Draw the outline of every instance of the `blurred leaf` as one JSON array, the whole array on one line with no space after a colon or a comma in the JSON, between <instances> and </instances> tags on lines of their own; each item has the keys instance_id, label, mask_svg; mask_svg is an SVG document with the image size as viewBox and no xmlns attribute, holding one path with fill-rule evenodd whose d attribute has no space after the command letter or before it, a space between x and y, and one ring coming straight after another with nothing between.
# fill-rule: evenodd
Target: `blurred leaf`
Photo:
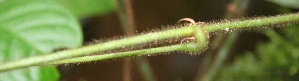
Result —
<instances>
[{"instance_id":1,"label":"blurred leaf","mask_svg":"<svg viewBox=\"0 0 299 81\"><path fill-rule=\"evenodd\" d=\"M7 0L0 2L0 62L10 61L37 55L42 54L48 53L58 48L66 48L64 47L72 48L80 46L83 40L82 33L78 22L72 14L62 7L58 5L53 2L45 0ZM21 69L14 70L0 73L0 81L54 81L58 80L59 76L58 72L54 66L48 67L45 66L41 67L33 67Z\"/></svg>"},{"instance_id":2,"label":"blurred leaf","mask_svg":"<svg viewBox=\"0 0 299 81\"><path fill-rule=\"evenodd\" d=\"M116 10L115 7L114 0L55 0L55 1L69 9L78 17L80 18L84 17L88 17L98 15L104 15L115 11Z\"/></svg>"},{"instance_id":3,"label":"blurred leaf","mask_svg":"<svg viewBox=\"0 0 299 81\"><path fill-rule=\"evenodd\" d=\"M299 0L268 0L266 1L272 2L279 5L292 8L296 8L299 9Z\"/></svg>"},{"instance_id":4,"label":"blurred leaf","mask_svg":"<svg viewBox=\"0 0 299 81\"><path fill-rule=\"evenodd\" d=\"M255 52L249 52L247 53L243 56L239 57L236 59L234 61L230 66L226 66L219 75L219 80L228 81L236 81L240 80L245 81L298 81L299 79L299 70L298 72L299 66L299 44L298 35L298 31L299 25L295 25L287 28L284 28L278 31L276 31L272 29L265 30L265 34L266 34L270 41L268 42L263 42L257 45Z\"/></svg>"}]
</instances>

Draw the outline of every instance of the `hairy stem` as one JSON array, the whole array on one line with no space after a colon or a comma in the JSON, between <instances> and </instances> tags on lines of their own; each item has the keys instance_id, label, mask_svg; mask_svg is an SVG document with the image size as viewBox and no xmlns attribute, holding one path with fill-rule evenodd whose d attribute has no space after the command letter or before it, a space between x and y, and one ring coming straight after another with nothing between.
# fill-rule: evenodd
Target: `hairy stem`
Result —
<instances>
[{"instance_id":1,"label":"hairy stem","mask_svg":"<svg viewBox=\"0 0 299 81\"><path fill-rule=\"evenodd\" d=\"M154 48L138 50L130 51L126 52L122 52L106 54L99 55L87 56L80 57L69 59L62 60L58 61L51 62L46 64L46 65L51 64L65 64L70 63L87 62L101 60L113 59L120 58L135 56L148 55L160 53L165 52L169 52L179 50L183 50L189 45L187 44L191 44L192 43L188 43L184 44L180 44L168 46ZM192 44L194 44L193 42Z\"/></svg>"},{"instance_id":2,"label":"hairy stem","mask_svg":"<svg viewBox=\"0 0 299 81\"><path fill-rule=\"evenodd\" d=\"M281 15L268 17L264 17L258 18L247 20L236 22L220 23L216 24L206 25L203 27L209 32L213 32L221 30L226 30L227 28L231 29L235 29L250 28L254 28L266 26L270 26L282 24L291 24L295 22L298 22L299 16L298 12L297 14Z\"/></svg>"},{"instance_id":3,"label":"hairy stem","mask_svg":"<svg viewBox=\"0 0 299 81\"><path fill-rule=\"evenodd\" d=\"M189 26L191 27L186 27L178 29L163 31L162 32L150 33L133 37L116 40L103 43L96 44L75 49L67 50L49 54L44 55L40 56L32 57L19 60L15 61L1 63L0 70L0 71L4 71L13 69L20 68L28 66L37 65L50 62L52 61L65 59L75 57L86 55L94 53L101 52L114 49L132 45L134 45L149 42L176 37L187 36L191 36L193 33L193 27L195 26Z\"/></svg>"},{"instance_id":4,"label":"hairy stem","mask_svg":"<svg viewBox=\"0 0 299 81\"><path fill-rule=\"evenodd\" d=\"M128 38L121 39L93 45L81 47L81 48L74 49L62 51L50 54L40 56L32 57L10 62L0 63L0 71L4 71L25 67L36 65L42 65L42 64L60 60L70 58L92 54L93 53L106 51L118 48L149 42L156 41L164 39L180 37L195 35L197 39L197 42L202 41L202 39L208 39L204 36L201 35L203 34L199 34L197 33L202 33L202 31L198 31L199 26L187 26L185 27L163 31L150 33L136 36ZM298 13L296 14L291 14L272 17L259 18L248 20L236 22L219 23L213 24L205 25L199 28L201 28L207 32L211 32L227 30L227 28L232 29L249 28L266 26L270 26L278 24L283 24L288 23L292 24L299 21L299 15ZM109 59L116 58L120 55L117 54L113 54ZM207 42L197 44L199 45L197 46L205 48L206 47L204 43L205 43ZM187 50L195 52L194 51L194 49L187 49ZM141 56L144 53L140 53ZM185 48L191 48L189 47L191 46L187 47ZM202 37L197 37L200 36Z\"/></svg>"}]
</instances>

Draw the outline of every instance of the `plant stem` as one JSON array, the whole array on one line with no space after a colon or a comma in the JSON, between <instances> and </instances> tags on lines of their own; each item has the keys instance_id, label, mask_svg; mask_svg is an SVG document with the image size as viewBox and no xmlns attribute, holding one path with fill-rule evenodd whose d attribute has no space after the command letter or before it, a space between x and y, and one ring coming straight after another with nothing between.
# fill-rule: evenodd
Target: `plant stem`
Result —
<instances>
[{"instance_id":1,"label":"plant stem","mask_svg":"<svg viewBox=\"0 0 299 81\"><path fill-rule=\"evenodd\" d=\"M110 50L127 46L139 44L149 42L156 41L164 39L180 37L195 35L197 38L197 43L198 42L202 40L207 38L203 37L198 38L199 34L195 34L199 32L195 32L194 28L198 28L200 27L193 25L195 26L188 26L180 28L169 30L151 33L136 36L128 38L121 39L107 42L86 46L80 48L62 51L50 54L40 56L32 57L15 61L8 62L2 63L0 65L0 71L4 71L25 67L36 65L41 65L45 63L51 62L64 59L87 55L98 52L101 52ZM299 15L298 13L296 14L292 14L277 16L275 17L259 18L248 20L236 22L221 23L205 25L202 27L205 31L206 32L212 32L224 30L227 30L227 28L231 29L250 28L265 26L270 26L278 24L283 24L287 23L294 24L294 22L298 22L299 20ZM117 58L122 55L114 54L110 56L112 57L106 58L108 59ZM202 47L201 44L198 44L198 47ZM144 53L140 53L141 56ZM201 32L203 31L198 31Z\"/></svg>"},{"instance_id":2,"label":"plant stem","mask_svg":"<svg viewBox=\"0 0 299 81\"><path fill-rule=\"evenodd\" d=\"M227 28L230 29L234 29L251 28L255 28L259 27L270 26L272 27L273 25L286 24L290 24L297 23L299 18L299 14L297 13L295 14L281 15L268 17L260 18L258 18L247 20L236 22L221 23L208 25L203 26L206 31L211 32L219 31L222 30L226 30Z\"/></svg>"},{"instance_id":3,"label":"plant stem","mask_svg":"<svg viewBox=\"0 0 299 81\"><path fill-rule=\"evenodd\" d=\"M149 42L165 39L177 37L186 36L191 36L193 33L193 27L195 26L188 26L190 27L185 27L183 28L170 30L153 33L150 33L133 37L116 40L103 43L95 44L96 45L85 46L80 48L62 51L44 55L43 56L39 56L27 58L15 61L1 63L0 70L0 72L3 71L19 68L25 67L28 66L37 65L50 62L52 61L75 57L86 55L94 53L99 52L110 50L127 46L139 44Z\"/></svg>"},{"instance_id":4,"label":"plant stem","mask_svg":"<svg viewBox=\"0 0 299 81\"><path fill-rule=\"evenodd\" d=\"M115 0L115 2L116 2L118 6L117 5L118 11L117 9L119 17L122 25L123 31L129 36L133 36L135 33L135 28L133 12L131 1L132 0ZM132 81L132 73L131 68L133 59L132 59L128 58L130 59L125 59L123 62L123 70L122 74L123 78L123 81Z\"/></svg>"},{"instance_id":5,"label":"plant stem","mask_svg":"<svg viewBox=\"0 0 299 81\"><path fill-rule=\"evenodd\" d=\"M207 45L207 39L204 31L194 34L198 38L197 43L198 44L191 43L187 43L174 45L161 47L146 49L131 51L126 52L122 52L106 54L99 55L87 56L80 57L68 59L57 61L51 62L47 64L63 64L70 63L87 62L101 60L111 59L115 58L119 58L135 56L147 55L160 53L164 52L179 51L184 51L195 52L202 51ZM199 28L195 30L202 30L198 27L195 28Z\"/></svg>"},{"instance_id":6,"label":"plant stem","mask_svg":"<svg viewBox=\"0 0 299 81\"><path fill-rule=\"evenodd\" d=\"M154 48L146 49L137 50L125 52L112 53L108 54L97 55L89 56L78 57L76 58L68 59L46 63L46 65L57 64L65 64L70 63L87 62L101 60L113 59L120 58L135 56L149 55L154 54L165 52L169 52L178 50L182 50L185 49L188 44L192 44L190 43L185 43L187 44L180 44L168 46ZM191 43L193 44L195 43Z\"/></svg>"}]
</instances>

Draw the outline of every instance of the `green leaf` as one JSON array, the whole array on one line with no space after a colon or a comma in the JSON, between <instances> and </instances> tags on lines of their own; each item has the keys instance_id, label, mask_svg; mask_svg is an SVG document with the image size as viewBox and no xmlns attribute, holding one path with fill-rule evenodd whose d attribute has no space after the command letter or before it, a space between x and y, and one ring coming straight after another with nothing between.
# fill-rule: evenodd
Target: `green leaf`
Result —
<instances>
[{"instance_id":1,"label":"green leaf","mask_svg":"<svg viewBox=\"0 0 299 81\"><path fill-rule=\"evenodd\" d=\"M98 15L104 15L115 11L116 10L115 7L114 0L54 0L58 3L71 10L76 16L80 18L84 17L88 17Z\"/></svg>"},{"instance_id":2,"label":"green leaf","mask_svg":"<svg viewBox=\"0 0 299 81\"><path fill-rule=\"evenodd\" d=\"M268 0L266 1L272 2L279 5L292 8L296 8L299 9L299 5L297 4L299 4L299 0Z\"/></svg>"},{"instance_id":3,"label":"green leaf","mask_svg":"<svg viewBox=\"0 0 299 81\"><path fill-rule=\"evenodd\" d=\"M82 32L79 25L78 20L67 10L51 1L45 0L7 0L0 2L0 62L10 61L37 55L42 54L49 53L55 49L60 48L74 48L80 46L82 42ZM53 81L58 80L59 76L57 69L53 66L45 66L41 67L33 67L21 69L0 73L0 81Z\"/></svg>"}]
</instances>

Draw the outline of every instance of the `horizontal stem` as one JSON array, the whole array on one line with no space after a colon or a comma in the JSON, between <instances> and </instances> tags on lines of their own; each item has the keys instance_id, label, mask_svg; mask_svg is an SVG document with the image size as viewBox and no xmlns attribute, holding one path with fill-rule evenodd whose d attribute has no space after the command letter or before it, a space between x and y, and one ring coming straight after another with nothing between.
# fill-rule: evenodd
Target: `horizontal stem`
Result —
<instances>
[{"instance_id":1,"label":"horizontal stem","mask_svg":"<svg viewBox=\"0 0 299 81\"><path fill-rule=\"evenodd\" d=\"M110 50L123 47L149 42L165 39L181 37L188 36L190 36L194 34L193 28L197 26L187 26L185 27L163 31L145 34L132 37L101 43L88 46L85 46L80 48L67 50L53 53L40 56L37 56L23 59L15 61L0 63L0 72L18 68L26 67L36 65L40 65L51 62L64 59L70 58L87 55L98 52L101 52ZM206 32L212 32L225 30L230 29L250 28L266 26L270 26L278 24L283 24L287 23L294 24L294 22L298 22L299 20L299 15L298 13L296 14L291 14L272 17L257 18L255 19L248 20L236 22L219 23L204 25L203 27ZM113 54L113 55L118 56L117 54ZM109 59L113 59L110 56Z\"/></svg>"},{"instance_id":2,"label":"horizontal stem","mask_svg":"<svg viewBox=\"0 0 299 81\"><path fill-rule=\"evenodd\" d=\"M205 28L211 32L217 30L226 30L226 28L230 28L234 27L239 29L242 28L254 27L270 25L274 24L290 22L297 22L299 17L299 16L294 14L295 15L290 15L278 17L259 18L237 22L226 23L222 23L211 25L207 25L203 27ZM147 54L148 55L156 53L175 51L177 49L166 49L166 50L163 48L168 48L168 46L166 46L164 47L155 48L149 49L137 50L135 51L123 52L107 54L92 56L87 56L75 58L63 60L57 61L50 63L51 64L62 64L69 63L84 62L100 60L103 60L115 58L119 58L133 56L139 55L137 54L143 55ZM161 51L158 49L162 49L166 51ZM287 19L287 22L285 18L290 18L292 19ZM262 19L263 19L263 21L259 20ZM203 43L202 45L204 45ZM234 25L231 25L232 24ZM190 52L190 49L189 50ZM160 51L157 51L158 50Z\"/></svg>"},{"instance_id":3,"label":"horizontal stem","mask_svg":"<svg viewBox=\"0 0 299 81\"><path fill-rule=\"evenodd\" d=\"M133 45L159 40L171 38L187 36L191 36L193 33L193 27L195 26L187 26L189 27L180 28L179 30L177 29L168 30L159 32L145 34L133 37L116 40L102 43L86 46L80 48L67 50L53 53L40 56L38 56L32 57L10 62L0 63L0 72L9 70L19 68L36 65L47 63L52 61L65 59L75 57L82 56L99 52L101 52L114 49L123 47Z\"/></svg>"},{"instance_id":4,"label":"horizontal stem","mask_svg":"<svg viewBox=\"0 0 299 81\"><path fill-rule=\"evenodd\" d=\"M75 58L67 59L56 61L49 63L50 64L60 64L71 63L84 62L100 60L103 60L115 58L120 58L134 56L147 55L160 53L164 52L179 51L197 52L199 52L206 48L208 43L207 32L203 31L204 30L200 27L192 27L195 28L194 31L196 30L197 32L193 35L196 37L197 41L196 43L187 43L175 45L161 47L146 49L131 51L126 52L122 52L106 54L99 55L87 56L79 57Z\"/></svg>"},{"instance_id":5,"label":"horizontal stem","mask_svg":"<svg viewBox=\"0 0 299 81\"><path fill-rule=\"evenodd\" d=\"M206 31L210 32L221 31L229 29L239 29L248 28L246 29L251 28L255 28L267 26L273 27L273 25L287 24L291 24L298 23L299 21L299 13L297 13L295 14L282 15L267 17L253 18L253 19L241 21L235 22L220 23L216 23L209 25L202 26L206 29Z\"/></svg>"},{"instance_id":6,"label":"horizontal stem","mask_svg":"<svg viewBox=\"0 0 299 81\"><path fill-rule=\"evenodd\" d=\"M44 64L46 65L51 64L65 64L70 63L87 62L101 60L112 59L128 57L135 56L147 55L151 55L160 53L164 52L168 52L180 50L183 50L189 47L190 44L194 44L195 45L194 43L183 43L185 44L180 44L168 46L154 48L146 49L137 50L125 52L112 53L108 54L95 55L91 56L86 56L74 58L62 60L52 62L48 63Z\"/></svg>"}]
</instances>

